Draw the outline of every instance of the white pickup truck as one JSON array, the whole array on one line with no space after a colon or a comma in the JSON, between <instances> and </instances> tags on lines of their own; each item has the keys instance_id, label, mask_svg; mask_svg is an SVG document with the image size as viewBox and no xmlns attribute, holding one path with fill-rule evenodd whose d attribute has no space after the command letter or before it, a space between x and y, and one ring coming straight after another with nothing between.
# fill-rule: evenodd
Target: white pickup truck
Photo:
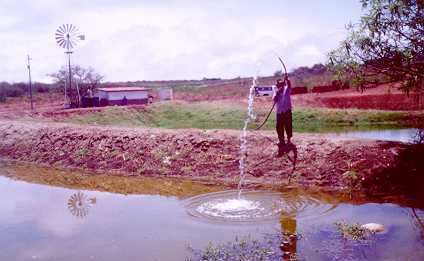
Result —
<instances>
[{"instance_id":1,"label":"white pickup truck","mask_svg":"<svg viewBox=\"0 0 424 261\"><path fill-rule=\"evenodd\" d=\"M273 95L275 91L275 86L273 85L271 86L255 86L255 96L273 96Z\"/></svg>"}]
</instances>

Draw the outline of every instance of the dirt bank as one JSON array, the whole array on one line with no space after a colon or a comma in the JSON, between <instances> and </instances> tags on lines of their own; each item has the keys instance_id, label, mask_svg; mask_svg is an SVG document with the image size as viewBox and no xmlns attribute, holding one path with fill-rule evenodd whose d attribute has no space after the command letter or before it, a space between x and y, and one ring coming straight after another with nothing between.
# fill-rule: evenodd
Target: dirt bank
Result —
<instances>
[{"instance_id":1,"label":"dirt bank","mask_svg":"<svg viewBox=\"0 0 424 261\"><path fill-rule=\"evenodd\" d=\"M91 127L67 124L0 121L0 157L4 158L68 168L79 168L102 173L131 176L179 177L221 184L237 184L239 179L239 131L221 130L202 131L194 129L176 130L131 128ZM269 139L275 139L274 132L251 132L248 136L248 146L246 183L250 186L265 184L291 184L304 187L318 187L331 190L356 189L367 189L363 185L394 164L398 153L406 146L398 143L360 140L346 140L330 138L330 136L314 134L297 134L293 140L298 152L297 162L294 171L292 162L286 157L275 159L276 147Z\"/></svg>"}]
</instances>

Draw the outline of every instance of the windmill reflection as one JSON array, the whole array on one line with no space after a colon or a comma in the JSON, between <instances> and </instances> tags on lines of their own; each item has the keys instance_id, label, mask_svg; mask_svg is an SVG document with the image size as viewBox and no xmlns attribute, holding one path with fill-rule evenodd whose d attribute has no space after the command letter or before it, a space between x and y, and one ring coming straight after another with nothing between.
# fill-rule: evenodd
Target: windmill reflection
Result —
<instances>
[{"instance_id":1,"label":"windmill reflection","mask_svg":"<svg viewBox=\"0 0 424 261\"><path fill-rule=\"evenodd\" d=\"M288 216L282 215L282 216L280 220L283 237L283 240L280 247L283 252L283 260L297 260L297 242L298 238L297 231L297 224L296 217L294 216Z\"/></svg>"},{"instance_id":2,"label":"windmill reflection","mask_svg":"<svg viewBox=\"0 0 424 261\"><path fill-rule=\"evenodd\" d=\"M88 198L88 196L81 192L77 192L70 197L68 201L68 208L72 215L77 216L75 217L83 218L87 216L89 212L90 207L95 204L96 204L96 199L95 197L91 198Z\"/></svg>"}]
</instances>

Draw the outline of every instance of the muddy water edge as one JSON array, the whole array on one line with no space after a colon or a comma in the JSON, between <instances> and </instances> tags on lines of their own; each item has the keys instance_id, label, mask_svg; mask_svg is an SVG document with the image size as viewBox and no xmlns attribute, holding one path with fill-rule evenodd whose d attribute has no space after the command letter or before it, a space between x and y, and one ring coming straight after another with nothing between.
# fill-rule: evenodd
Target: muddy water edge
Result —
<instances>
[{"instance_id":1,"label":"muddy water edge","mask_svg":"<svg viewBox=\"0 0 424 261\"><path fill-rule=\"evenodd\" d=\"M0 125L0 158L22 162L30 162L40 165L69 169L81 169L85 171L121 176L162 177L201 181L207 183L237 185L240 176L239 161L239 144L240 131L228 130L209 130L205 131L192 129L178 130L105 127L93 126L83 126L69 124L2 121ZM403 188L420 183L415 180L404 179L401 173L396 171L388 176L384 172L395 168L399 157L408 146L398 142L367 140L341 139L322 134L296 134L292 142L297 147L298 155L295 167L286 157L276 160L274 156L277 150L273 142L275 135L272 131L250 132L247 137L249 145L245 165L245 188L254 188L260 186L274 186L290 185L308 188L339 191L346 190L370 190L370 195L379 192L395 191L397 188L386 187L392 184L396 185L400 182L384 182L389 178L395 177L401 181L408 181ZM417 187L414 191L422 191Z\"/></svg>"}]
</instances>

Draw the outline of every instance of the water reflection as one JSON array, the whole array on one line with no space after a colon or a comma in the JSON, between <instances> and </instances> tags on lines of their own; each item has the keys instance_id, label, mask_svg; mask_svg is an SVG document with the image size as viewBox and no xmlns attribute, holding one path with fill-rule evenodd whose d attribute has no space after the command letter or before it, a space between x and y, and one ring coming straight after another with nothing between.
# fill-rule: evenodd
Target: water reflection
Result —
<instances>
[{"instance_id":1,"label":"water reflection","mask_svg":"<svg viewBox=\"0 0 424 261\"><path fill-rule=\"evenodd\" d=\"M321 195L313 200L299 192L299 200L294 200L291 206L285 213L265 222L235 223L204 222L187 214L183 201L175 197L168 197L156 195L126 195L93 191L79 191L86 196L78 195L78 190L71 190L58 187L40 185L8 179L0 176L0 190L5 196L0 201L0 260L16 261L39 260L59 260L63 261L84 260L100 260L104 261L123 260L184 260L192 254L187 249L188 244L195 249L205 249L210 243L219 244L249 235L254 239L262 238L264 234L283 234L284 240L278 239L276 245L277 249L283 241L288 241L285 260L345 260L350 257L362 260L401 260L406 257L410 260L424 260L424 250L419 228L424 216L424 211L418 206L412 211L413 205L406 207L393 204L367 203L356 204L336 202L331 211L327 211L333 204L317 204L325 199L325 195ZM345 220L351 224L377 222L385 225L387 232L376 235L373 245L357 245L342 238L334 225L338 220ZM74 217L64 205L71 201L70 205L78 207L78 202L85 198L88 202L89 208L85 219ZM108 204L96 204L97 199ZM335 200L333 195L328 200ZM297 210L294 214L291 208Z\"/></svg>"},{"instance_id":2,"label":"water reflection","mask_svg":"<svg viewBox=\"0 0 424 261\"><path fill-rule=\"evenodd\" d=\"M91 198L87 198L89 197L83 193L79 191L71 196L68 201L68 208L71 213L75 216L81 218L83 218L87 216L89 212L90 207L95 204L96 204L97 201L95 197Z\"/></svg>"},{"instance_id":3,"label":"water reflection","mask_svg":"<svg viewBox=\"0 0 424 261\"><path fill-rule=\"evenodd\" d=\"M281 225L281 229L283 236L283 240L280 247L283 252L283 260L297 260L297 241L299 237L297 233L297 225L296 216L288 216L282 215L281 219L280 220Z\"/></svg>"}]
</instances>

